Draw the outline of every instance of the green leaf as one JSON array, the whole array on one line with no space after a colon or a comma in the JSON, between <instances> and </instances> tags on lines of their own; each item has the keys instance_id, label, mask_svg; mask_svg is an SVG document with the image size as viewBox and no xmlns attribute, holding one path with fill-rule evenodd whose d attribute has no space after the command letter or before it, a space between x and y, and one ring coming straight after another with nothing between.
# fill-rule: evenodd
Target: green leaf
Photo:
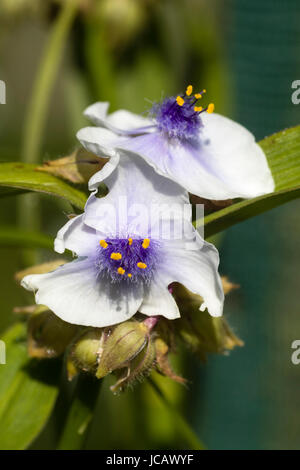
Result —
<instances>
[{"instance_id":1,"label":"green leaf","mask_svg":"<svg viewBox=\"0 0 300 470\"><path fill-rule=\"evenodd\" d=\"M84 373L79 376L73 399L68 412L63 430L59 440L58 449L63 450L68 450L83 449L84 444L93 415L102 381L86 373Z\"/></svg>"},{"instance_id":2,"label":"green leaf","mask_svg":"<svg viewBox=\"0 0 300 470\"><path fill-rule=\"evenodd\" d=\"M158 384L158 380L153 373L149 379L148 377L148 382L169 411L170 413L177 431L183 440L189 447L190 449L197 450L205 450L206 448L195 432L191 427L184 417L173 404L162 390Z\"/></svg>"},{"instance_id":3,"label":"green leaf","mask_svg":"<svg viewBox=\"0 0 300 470\"><path fill-rule=\"evenodd\" d=\"M4 163L0 164L0 186L17 189L18 193L22 190L26 190L39 192L59 197L68 201L73 205L82 210L84 207L87 197L84 193L58 178L48 173L39 171L37 170L35 165L15 162L13 163ZM9 190L7 194L11 194Z\"/></svg>"},{"instance_id":4,"label":"green leaf","mask_svg":"<svg viewBox=\"0 0 300 470\"><path fill-rule=\"evenodd\" d=\"M19 190L14 188L7 188L2 186L1 188L0 186L0 195L1 199L3 197L14 196L27 193L29 191L20 189Z\"/></svg>"},{"instance_id":5,"label":"green leaf","mask_svg":"<svg viewBox=\"0 0 300 470\"><path fill-rule=\"evenodd\" d=\"M262 196L248 200L244 200L209 215L204 219L205 229L205 236L209 237L235 224L262 213L294 199L300 197L300 125L280 132L266 138L259 143L266 155L276 186L275 192Z\"/></svg>"},{"instance_id":6,"label":"green leaf","mask_svg":"<svg viewBox=\"0 0 300 470\"><path fill-rule=\"evenodd\" d=\"M28 359L26 344L26 326L21 323L17 323L8 330L1 338L6 346L6 364L0 365L0 450L21 450L27 448L39 433L45 424L54 406L58 392L58 383L60 375L61 363L55 360L39 361Z\"/></svg>"},{"instance_id":7,"label":"green leaf","mask_svg":"<svg viewBox=\"0 0 300 470\"><path fill-rule=\"evenodd\" d=\"M32 232L15 227L5 226L0 227L0 246L16 248L16 247L25 248L42 248L49 249L53 250L53 238L38 232Z\"/></svg>"}]
</instances>

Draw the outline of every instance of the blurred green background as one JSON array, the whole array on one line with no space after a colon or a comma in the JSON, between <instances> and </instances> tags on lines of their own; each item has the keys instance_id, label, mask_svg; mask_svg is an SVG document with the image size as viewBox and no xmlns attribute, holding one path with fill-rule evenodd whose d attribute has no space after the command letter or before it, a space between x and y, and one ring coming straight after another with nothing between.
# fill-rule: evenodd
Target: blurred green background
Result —
<instances>
[{"instance_id":1,"label":"blurred green background","mask_svg":"<svg viewBox=\"0 0 300 470\"><path fill-rule=\"evenodd\" d=\"M0 79L7 83L7 105L0 105L0 161L35 160L39 162L69 154L77 145L75 132L87 123L81 113L87 105L98 100L111 101L111 110L123 108L142 113L163 96L178 93L191 83L198 89L206 88L209 99L215 103L217 112L225 114L247 126L258 139L284 128L300 123L300 107L291 103L291 82L300 78L300 4L298 0L251 0L205 1L201 0L79 0L62 52L62 60L57 69L46 112L46 121L37 155L26 153L26 124L30 119L32 94L47 42L64 2L45 0L0 0ZM176 365L190 381L188 390L165 378L161 385L209 448L228 449L299 449L300 421L300 368L291 363L291 342L300 338L299 285L299 200L226 230L219 242L221 257L221 272L242 286L226 302L225 315L234 330L245 342L244 348L235 350L228 356L210 357L206 365L182 356ZM173 416L161 403L146 382L116 398L110 393L107 379L99 397L96 417L86 443L86 448L108 449L187 448L174 427ZM0 214L2 226L20 226L39 229L53 237L66 220L67 204L38 194L1 199ZM14 321L12 307L32 302L31 296L16 285L12 276L32 259L47 260L55 258L55 254L46 250L35 253L0 245L1 331ZM32 448L49 448L57 425L52 420Z\"/></svg>"}]
</instances>

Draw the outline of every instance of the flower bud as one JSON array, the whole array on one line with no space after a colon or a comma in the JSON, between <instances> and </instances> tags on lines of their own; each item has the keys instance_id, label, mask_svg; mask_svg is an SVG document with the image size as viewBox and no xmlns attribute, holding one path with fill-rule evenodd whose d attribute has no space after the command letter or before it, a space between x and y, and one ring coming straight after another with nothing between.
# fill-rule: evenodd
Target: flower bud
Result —
<instances>
[{"instance_id":1,"label":"flower bud","mask_svg":"<svg viewBox=\"0 0 300 470\"><path fill-rule=\"evenodd\" d=\"M28 327L28 352L29 356L39 358L53 358L61 355L71 342L78 330L77 326L67 323L59 318L45 306L38 305L33 315L29 318Z\"/></svg>"},{"instance_id":2,"label":"flower bud","mask_svg":"<svg viewBox=\"0 0 300 470\"><path fill-rule=\"evenodd\" d=\"M203 312L199 311L199 307L203 301L201 297L192 293L182 286L178 284L173 286L173 294L179 307L181 315L180 319L174 321L174 323L177 334L183 341L200 359L205 360L207 353L223 353L227 350L231 350L236 346L243 346L243 342L232 332L226 321L223 317L211 317L207 311ZM228 293L232 288L231 286L227 290Z\"/></svg>"},{"instance_id":3,"label":"flower bud","mask_svg":"<svg viewBox=\"0 0 300 470\"><path fill-rule=\"evenodd\" d=\"M109 43L114 47L119 46L123 47L135 37L140 31L142 29L147 18L147 6L144 0L103 0L99 3L98 12L100 20L104 23L108 38Z\"/></svg>"},{"instance_id":4,"label":"flower bud","mask_svg":"<svg viewBox=\"0 0 300 470\"><path fill-rule=\"evenodd\" d=\"M116 374L118 381L110 388L114 392L120 390L145 376L151 369L155 361L155 349L151 332L158 320L157 317L150 317L143 321L130 320L112 327L102 328L91 328L83 332L79 338L74 342L67 360L67 366L69 381L81 371L90 372L100 379L113 372Z\"/></svg>"},{"instance_id":5,"label":"flower bud","mask_svg":"<svg viewBox=\"0 0 300 470\"><path fill-rule=\"evenodd\" d=\"M77 184L88 183L89 179L93 176L93 174L102 169L107 160L107 159L99 157L89 152L82 148L78 148L71 155L53 160L45 161L42 166L37 167L38 170L49 173Z\"/></svg>"},{"instance_id":6,"label":"flower bud","mask_svg":"<svg viewBox=\"0 0 300 470\"><path fill-rule=\"evenodd\" d=\"M103 345L103 349L99 357L99 361L96 373L97 378L102 378L113 371L127 366L139 353L144 347L146 345L149 332L149 328L143 322L131 321L127 321L120 324L115 327L105 341Z\"/></svg>"},{"instance_id":7,"label":"flower bud","mask_svg":"<svg viewBox=\"0 0 300 470\"><path fill-rule=\"evenodd\" d=\"M99 351L101 351L101 346L105 337L105 333L103 329L98 329L94 328L83 332L73 345L68 360L67 369L68 367L68 376L71 380L75 374L76 376L76 371L81 370L87 372L95 373L98 365L98 361Z\"/></svg>"},{"instance_id":8,"label":"flower bud","mask_svg":"<svg viewBox=\"0 0 300 470\"><path fill-rule=\"evenodd\" d=\"M118 381L114 385L110 387L111 391L115 393L124 389L125 386L133 386L136 382L141 381L149 374L155 362L155 349L154 344L151 337L149 337L147 343L143 349L138 353L136 357L129 362L125 370L121 371L117 373Z\"/></svg>"}]
</instances>

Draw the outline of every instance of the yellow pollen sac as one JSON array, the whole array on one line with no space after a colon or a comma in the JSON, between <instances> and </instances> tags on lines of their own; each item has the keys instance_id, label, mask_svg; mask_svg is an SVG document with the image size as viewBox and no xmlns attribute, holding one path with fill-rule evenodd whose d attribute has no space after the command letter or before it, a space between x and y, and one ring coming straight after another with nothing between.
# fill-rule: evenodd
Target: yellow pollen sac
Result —
<instances>
[{"instance_id":1,"label":"yellow pollen sac","mask_svg":"<svg viewBox=\"0 0 300 470\"><path fill-rule=\"evenodd\" d=\"M186 90L186 95L189 96L191 95L193 90L193 86L191 85L189 85Z\"/></svg>"},{"instance_id":2,"label":"yellow pollen sac","mask_svg":"<svg viewBox=\"0 0 300 470\"><path fill-rule=\"evenodd\" d=\"M138 268L142 269L146 269L147 267L147 265L146 264L142 262L138 262L137 265Z\"/></svg>"},{"instance_id":3,"label":"yellow pollen sac","mask_svg":"<svg viewBox=\"0 0 300 470\"><path fill-rule=\"evenodd\" d=\"M194 96L197 100L202 98L202 95L199 93L195 94Z\"/></svg>"},{"instance_id":4,"label":"yellow pollen sac","mask_svg":"<svg viewBox=\"0 0 300 470\"><path fill-rule=\"evenodd\" d=\"M132 238L128 238L128 242L130 246L131 244L132 246L133 240Z\"/></svg>"},{"instance_id":5,"label":"yellow pollen sac","mask_svg":"<svg viewBox=\"0 0 300 470\"><path fill-rule=\"evenodd\" d=\"M201 107L195 106L194 109L195 112L201 112L203 108L200 106Z\"/></svg>"},{"instance_id":6,"label":"yellow pollen sac","mask_svg":"<svg viewBox=\"0 0 300 470\"><path fill-rule=\"evenodd\" d=\"M206 89L204 89L203 88L202 93L206 93Z\"/></svg>"},{"instance_id":7,"label":"yellow pollen sac","mask_svg":"<svg viewBox=\"0 0 300 470\"><path fill-rule=\"evenodd\" d=\"M183 106L184 102L184 100L181 96L177 96L176 101L179 106Z\"/></svg>"},{"instance_id":8,"label":"yellow pollen sac","mask_svg":"<svg viewBox=\"0 0 300 470\"><path fill-rule=\"evenodd\" d=\"M104 240L100 240L99 244L100 244L101 247L105 249L105 247L106 249L108 245L106 241Z\"/></svg>"},{"instance_id":9,"label":"yellow pollen sac","mask_svg":"<svg viewBox=\"0 0 300 470\"><path fill-rule=\"evenodd\" d=\"M118 260L122 259L122 255L121 253L113 252L112 254L111 252L110 258L114 260Z\"/></svg>"},{"instance_id":10,"label":"yellow pollen sac","mask_svg":"<svg viewBox=\"0 0 300 470\"><path fill-rule=\"evenodd\" d=\"M122 275L126 272L125 271L123 268L119 267L118 270L117 270L120 275Z\"/></svg>"},{"instance_id":11,"label":"yellow pollen sac","mask_svg":"<svg viewBox=\"0 0 300 470\"><path fill-rule=\"evenodd\" d=\"M133 276L131 275L133 274L129 273L126 275L130 278Z\"/></svg>"},{"instance_id":12,"label":"yellow pollen sac","mask_svg":"<svg viewBox=\"0 0 300 470\"><path fill-rule=\"evenodd\" d=\"M208 106L207 111L209 113L213 113L213 112L215 108L214 104L212 103L211 102Z\"/></svg>"},{"instance_id":13,"label":"yellow pollen sac","mask_svg":"<svg viewBox=\"0 0 300 470\"><path fill-rule=\"evenodd\" d=\"M149 247L150 243L150 239L146 238L143 240L142 246L145 250L146 249Z\"/></svg>"}]
</instances>

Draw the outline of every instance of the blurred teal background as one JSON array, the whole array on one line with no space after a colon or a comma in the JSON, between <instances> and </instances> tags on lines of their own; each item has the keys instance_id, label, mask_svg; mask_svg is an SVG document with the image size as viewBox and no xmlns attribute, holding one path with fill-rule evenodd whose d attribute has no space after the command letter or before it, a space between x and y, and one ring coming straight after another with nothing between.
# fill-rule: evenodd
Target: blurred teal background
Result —
<instances>
[{"instance_id":1,"label":"blurred teal background","mask_svg":"<svg viewBox=\"0 0 300 470\"><path fill-rule=\"evenodd\" d=\"M76 146L75 132L86 123L82 115L83 108L97 100L110 100L112 110L124 107L136 112L146 112L153 102L166 95L181 92L190 82L198 89L206 88L208 99L216 104L216 111L237 120L250 129L258 139L284 128L300 123L299 107L291 103L291 82L300 78L300 3L296 0L281 1L277 0L230 0L226 2L197 0L82 0L68 38L51 97L39 161L69 154ZM293 365L290 359L292 341L300 338L299 285L299 200L233 227L224 233L219 245L221 256L221 272L242 286L226 300L225 315L234 330L245 342L244 348L235 350L228 356L210 357L205 366L183 355L176 366L192 382L187 390L165 379L163 386L210 449L299 449L300 366ZM4 0L0 6L0 79L7 83L7 105L0 105L0 162L21 160L25 121L36 75L46 42L62 2L35 0ZM163 407L146 383L118 397L111 396L107 380L99 398L97 414L85 448L123 449L138 448L183 448L187 445L180 440L174 427L172 414ZM13 280L14 273L26 264L24 252L2 246L0 252L1 315L0 326L1 331L14 321L12 307L32 302L32 298L18 287ZM66 220L65 211L70 211L68 204L35 194L29 201L35 211L35 201L39 201L41 231L53 236ZM1 225L17 226L24 223L20 208L26 195L1 200L0 211ZM33 448L51 448L51 436L55 431L55 423L50 423ZM40 260L54 259L55 253L38 252Z\"/></svg>"}]
</instances>

